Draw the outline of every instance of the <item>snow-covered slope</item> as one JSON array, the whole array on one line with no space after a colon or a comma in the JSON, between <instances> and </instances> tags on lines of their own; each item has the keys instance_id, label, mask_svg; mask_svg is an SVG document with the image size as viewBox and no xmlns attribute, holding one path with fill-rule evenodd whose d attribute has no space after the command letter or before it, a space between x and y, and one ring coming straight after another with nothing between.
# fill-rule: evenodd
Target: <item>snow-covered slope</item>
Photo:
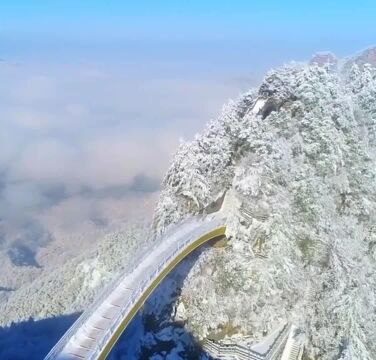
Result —
<instances>
[{"instance_id":1,"label":"snow-covered slope","mask_svg":"<svg viewBox=\"0 0 376 360\"><path fill-rule=\"evenodd\" d=\"M292 321L306 333L306 356L310 359L355 359L370 360L376 358L376 299L375 294L376 226L376 162L376 71L373 65L358 59L368 59L374 53L368 49L365 55L334 63L327 61L314 61L309 64L286 66L268 73L259 89L251 91L225 106L220 117L210 123L204 133L190 142L181 145L165 178L154 221L155 232L162 232L170 224L189 214L205 211L226 193L236 205L229 210L228 246L205 251L205 261L198 261L189 272L177 301L177 316L184 321L197 338L243 334L260 337L285 321ZM241 208L246 208L247 216L242 215Z\"/></svg>"},{"instance_id":2,"label":"snow-covered slope","mask_svg":"<svg viewBox=\"0 0 376 360\"><path fill-rule=\"evenodd\" d=\"M0 326L8 325L12 322L20 322L31 318L38 320L81 311L92 302L96 293L121 271L134 266L133 258L151 244L152 239L149 235L149 224L142 222L124 223L123 227L105 236L97 245L96 250L75 258L54 270L43 274L38 278L9 295L8 299L0 304Z\"/></svg>"}]
</instances>

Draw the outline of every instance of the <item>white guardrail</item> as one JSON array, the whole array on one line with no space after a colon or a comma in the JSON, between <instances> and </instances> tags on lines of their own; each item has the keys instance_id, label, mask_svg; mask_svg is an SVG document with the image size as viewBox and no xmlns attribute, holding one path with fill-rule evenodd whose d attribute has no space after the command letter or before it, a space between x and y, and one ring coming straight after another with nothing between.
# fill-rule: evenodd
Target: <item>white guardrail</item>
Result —
<instances>
[{"instance_id":1,"label":"white guardrail","mask_svg":"<svg viewBox=\"0 0 376 360\"><path fill-rule=\"evenodd\" d=\"M109 327L104 331L103 335L96 343L92 351L81 358L88 359L97 359L106 345L119 327L122 321L131 310L134 304L139 300L150 284L168 265L172 261L189 245L203 235L224 225L225 221L221 214L211 214L204 217L202 216L192 217L178 224L172 225L167 231L157 238L148 251L133 258L133 270L122 273L118 278L108 285L102 293L98 296L94 302L75 322L46 356L44 360L65 360L70 359L69 355L64 350L84 324L96 313L98 309L106 300L119 286L123 282L124 278L134 273L145 263L147 268L143 273L142 279L137 288L132 289L132 294L116 316L112 319ZM156 253L155 260L154 257L154 253Z\"/></svg>"},{"instance_id":2,"label":"white guardrail","mask_svg":"<svg viewBox=\"0 0 376 360\"><path fill-rule=\"evenodd\" d=\"M279 358L291 330L291 325L287 323L283 327L278 335L275 339L270 345L268 349L265 353L260 353L248 347L236 344L223 344L215 342L211 340L207 340L204 344L203 348L212 355L218 357L216 358L225 360L236 357L239 360L274 360Z\"/></svg>"}]
</instances>

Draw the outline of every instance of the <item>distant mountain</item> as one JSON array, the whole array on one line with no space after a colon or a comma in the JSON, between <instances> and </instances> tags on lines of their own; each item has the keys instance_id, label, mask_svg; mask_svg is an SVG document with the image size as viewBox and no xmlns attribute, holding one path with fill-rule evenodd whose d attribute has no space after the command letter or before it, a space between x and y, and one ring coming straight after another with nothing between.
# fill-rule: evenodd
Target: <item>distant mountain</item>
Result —
<instances>
[{"instance_id":1,"label":"distant mountain","mask_svg":"<svg viewBox=\"0 0 376 360\"><path fill-rule=\"evenodd\" d=\"M364 68L362 67L367 66L376 67L376 46L372 46L354 55L344 59L341 61L342 65L341 67L343 75L344 74L348 74L353 69L354 65L358 66L360 68Z\"/></svg>"},{"instance_id":2,"label":"distant mountain","mask_svg":"<svg viewBox=\"0 0 376 360\"><path fill-rule=\"evenodd\" d=\"M359 54L357 55L353 58L353 62L359 65L370 64L374 66L376 66L376 45L375 47L371 47L363 51Z\"/></svg>"}]
</instances>

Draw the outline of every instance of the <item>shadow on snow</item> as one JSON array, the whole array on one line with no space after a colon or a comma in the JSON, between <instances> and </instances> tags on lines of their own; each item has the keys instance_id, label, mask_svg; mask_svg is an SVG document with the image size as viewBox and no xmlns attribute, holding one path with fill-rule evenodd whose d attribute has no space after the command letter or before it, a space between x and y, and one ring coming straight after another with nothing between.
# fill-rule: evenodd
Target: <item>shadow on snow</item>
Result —
<instances>
[{"instance_id":1,"label":"shadow on snow","mask_svg":"<svg viewBox=\"0 0 376 360\"><path fill-rule=\"evenodd\" d=\"M39 320L34 320L30 318L29 320L17 323L13 323L8 327L0 328L0 359L5 360L41 360L56 343L79 316L81 313L73 313L75 314L65 315Z\"/></svg>"}]
</instances>

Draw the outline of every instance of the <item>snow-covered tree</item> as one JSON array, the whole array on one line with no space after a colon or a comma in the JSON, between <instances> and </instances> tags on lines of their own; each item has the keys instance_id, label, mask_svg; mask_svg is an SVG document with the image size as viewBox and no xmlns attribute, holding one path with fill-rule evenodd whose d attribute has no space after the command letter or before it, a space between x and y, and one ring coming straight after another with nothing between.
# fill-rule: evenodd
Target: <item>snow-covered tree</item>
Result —
<instances>
[{"instance_id":1,"label":"snow-covered tree","mask_svg":"<svg viewBox=\"0 0 376 360\"><path fill-rule=\"evenodd\" d=\"M179 301L184 304L187 323L200 339L215 333L225 335L223 329L232 329L231 333L249 334L257 338L283 321L294 321L306 334L306 353L313 359L376 359L376 325L375 272L376 237L374 224L376 220L376 69L367 63L358 64L350 60L335 67L316 63L288 66L269 72L257 92L252 91L227 105L218 119L210 123L204 133L180 147L166 176L154 224L159 233L170 224L186 216L202 211L228 189L242 206L234 206L228 213L228 233L230 240L226 247L209 250L192 269L185 282ZM263 105L256 111L258 102Z\"/></svg>"}]
</instances>

